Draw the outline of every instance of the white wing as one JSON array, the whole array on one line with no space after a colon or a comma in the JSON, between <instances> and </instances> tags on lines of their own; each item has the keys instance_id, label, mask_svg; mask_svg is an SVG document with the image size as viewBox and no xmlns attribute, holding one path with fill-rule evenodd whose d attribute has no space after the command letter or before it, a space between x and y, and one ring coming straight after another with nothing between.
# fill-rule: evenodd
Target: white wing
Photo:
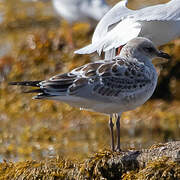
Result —
<instances>
[{"instance_id":1,"label":"white wing","mask_svg":"<svg viewBox=\"0 0 180 180\"><path fill-rule=\"evenodd\" d=\"M128 0L123 0L118 3L106 14L105 15L98 24L93 35L92 39L92 43L99 41L99 38L100 40L102 36L103 38L108 31L110 26L117 23L123 19L133 11L128 9L126 6L126 5L128 2Z\"/></svg>"},{"instance_id":2,"label":"white wing","mask_svg":"<svg viewBox=\"0 0 180 180\"><path fill-rule=\"evenodd\" d=\"M109 11L104 16L100 21L97 26L93 35L92 40L92 44L89 45L76 51L75 52L75 53L80 54L88 54L97 51L100 53L102 51L102 47L99 48L99 45L103 46L103 41L105 37L106 41L110 41L109 40L106 36L108 32L110 27L117 24L119 22L127 17L128 15L133 13L134 11L127 8L126 5L128 2L128 0L123 0L118 3ZM109 35L108 35L109 37L111 36ZM124 29L123 26L122 28ZM132 36L135 37L137 36ZM124 22L123 24L125 24ZM122 44L121 42L120 44Z\"/></svg>"},{"instance_id":3,"label":"white wing","mask_svg":"<svg viewBox=\"0 0 180 180\"><path fill-rule=\"evenodd\" d=\"M141 24L130 19L126 19L118 24L112 31L109 31L104 39L102 39L102 42L100 44L100 48L105 52L113 48L117 48L121 45L123 45L125 44L132 39L138 36L141 30Z\"/></svg>"},{"instance_id":4,"label":"white wing","mask_svg":"<svg viewBox=\"0 0 180 180\"><path fill-rule=\"evenodd\" d=\"M110 58L115 56L115 52L114 48L116 48L124 44L133 38L137 37L141 31L144 22L153 21L157 23L153 24L149 28L153 30L149 35L149 29L146 33L146 31L140 35L144 37L149 37L152 41L158 39L157 45L158 44L162 45L164 42L163 40L167 33L167 36L169 31L170 34L167 39L167 42L175 38L179 34L180 20L180 4L179 0L172 0L165 4L161 4L144 8L139 10L134 11L127 8L126 5L128 1L127 0L123 0L113 7L101 20L97 26L92 39L92 44L74 52L80 54L88 54L96 51L100 54L102 51L106 51L105 56ZM164 34L158 37L159 31L153 31L154 28L163 28L157 22L167 22L167 29L171 29L169 30L162 30ZM171 23L168 22L173 22L173 27L171 27Z\"/></svg>"},{"instance_id":5,"label":"white wing","mask_svg":"<svg viewBox=\"0 0 180 180\"><path fill-rule=\"evenodd\" d=\"M141 24L137 22L134 22L131 18L130 20L129 18L125 20L120 22L115 28L108 32L107 32L106 36L99 41L85 47L77 51L75 51L75 53L84 54L88 54L97 51L100 55L103 50L105 52L110 50L114 48L118 48L118 47L127 43L127 41L128 41L138 36L141 30Z\"/></svg>"},{"instance_id":6,"label":"white wing","mask_svg":"<svg viewBox=\"0 0 180 180\"><path fill-rule=\"evenodd\" d=\"M150 21L154 20L165 21L180 21L180 4L179 0L172 0L169 2L165 4L161 4L147 7L139 10L132 10L127 8L126 6L128 2L128 0L122 0L113 7L101 20L98 24L93 35L92 39L92 43L96 42L100 39L106 35L109 30L110 26L112 26L126 18L129 17L133 18L137 21Z\"/></svg>"},{"instance_id":7,"label":"white wing","mask_svg":"<svg viewBox=\"0 0 180 180\"><path fill-rule=\"evenodd\" d=\"M156 5L147 7L136 11L137 12L133 14L133 18L134 18L139 21L154 21L152 20L159 21L180 21L180 1L178 0L171 0L170 2L163 4Z\"/></svg>"}]
</instances>

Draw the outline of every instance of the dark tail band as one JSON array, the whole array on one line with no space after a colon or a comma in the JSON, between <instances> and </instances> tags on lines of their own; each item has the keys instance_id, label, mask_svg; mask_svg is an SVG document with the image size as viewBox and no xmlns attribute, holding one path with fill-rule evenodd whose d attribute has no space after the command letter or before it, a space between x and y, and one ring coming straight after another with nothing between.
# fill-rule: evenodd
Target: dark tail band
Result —
<instances>
[{"instance_id":1,"label":"dark tail band","mask_svg":"<svg viewBox=\"0 0 180 180\"><path fill-rule=\"evenodd\" d=\"M14 85L23 86L27 86L38 87L41 85L39 83L42 81L24 81L22 82L10 82L9 85Z\"/></svg>"}]
</instances>

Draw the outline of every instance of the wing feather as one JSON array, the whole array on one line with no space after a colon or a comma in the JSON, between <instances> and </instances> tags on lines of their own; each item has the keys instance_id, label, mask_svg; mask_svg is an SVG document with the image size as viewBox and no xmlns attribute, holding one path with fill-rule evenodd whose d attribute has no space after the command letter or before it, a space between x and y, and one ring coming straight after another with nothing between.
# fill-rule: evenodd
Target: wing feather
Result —
<instances>
[{"instance_id":1,"label":"wing feather","mask_svg":"<svg viewBox=\"0 0 180 180\"><path fill-rule=\"evenodd\" d=\"M97 51L100 56L101 53L103 48L102 47L104 38L108 32L110 27L112 27L123 19L130 13L133 11L131 10L129 10L126 6L126 5L128 2L128 0L123 0L118 3L109 11L105 14L98 24L96 28L92 38L92 42L90 45L86 46L85 47L75 51L76 54L89 54L94 52ZM99 47L101 43L101 47L99 49Z\"/></svg>"},{"instance_id":2,"label":"wing feather","mask_svg":"<svg viewBox=\"0 0 180 180\"><path fill-rule=\"evenodd\" d=\"M119 22L133 12L133 11L127 8L126 5L128 2L128 0L123 0L118 3L109 11L105 15L100 21L97 26L93 35L92 39L92 43L98 42L101 38L105 36L108 31L110 26Z\"/></svg>"},{"instance_id":3,"label":"wing feather","mask_svg":"<svg viewBox=\"0 0 180 180\"><path fill-rule=\"evenodd\" d=\"M75 51L75 53L80 54L89 54L97 51L99 55L104 51L105 53L105 57L111 58L115 57L115 53L114 49L126 43L133 38L137 37L139 35L142 28L142 22L155 21L161 21L161 22L165 21L176 22L176 29L180 27L180 5L179 0L172 0L168 3L151 6L143 8L139 10L131 10L126 7L128 0L123 0L116 4L101 20L98 24L93 35L91 44L79 50ZM178 30L173 30L172 39L177 36L175 32Z\"/></svg>"},{"instance_id":4,"label":"wing feather","mask_svg":"<svg viewBox=\"0 0 180 180\"><path fill-rule=\"evenodd\" d=\"M180 5L179 0L172 0L169 2L164 4L160 4L143 8L137 11L133 15L133 16L136 20L143 21L180 21Z\"/></svg>"},{"instance_id":5,"label":"wing feather","mask_svg":"<svg viewBox=\"0 0 180 180\"><path fill-rule=\"evenodd\" d=\"M71 71L71 72L54 76L48 80L42 81L41 82L37 81L15 82L11 83L11 85L16 85L35 86L40 88L25 92L30 93L40 93L34 97L36 99L49 98L57 96L58 99L68 98L68 99L72 98L69 96L75 96L81 98L85 98L89 97L94 100L98 97L102 97L101 100L107 100L111 96L115 97L118 96L122 96L126 93L131 93L137 90L141 90L145 87L150 83L151 83L152 75L153 74L150 69L142 63L136 60L132 59L125 59L118 57L110 61L99 61L87 64Z\"/></svg>"},{"instance_id":6,"label":"wing feather","mask_svg":"<svg viewBox=\"0 0 180 180\"><path fill-rule=\"evenodd\" d=\"M138 36L140 32L142 27L140 23L136 22L132 19L129 18L119 23L115 28L108 32L107 33L105 37L103 38L98 42L93 43L77 51L74 52L80 54L85 54L92 53L96 51L97 51L99 55L100 55L102 51L106 52L114 48L118 48L120 46L125 44L130 40ZM114 54L113 55L114 57Z\"/></svg>"},{"instance_id":7,"label":"wing feather","mask_svg":"<svg viewBox=\"0 0 180 180\"><path fill-rule=\"evenodd\" d=\"M99 67L97 71L97 74L99 74L99 81L95 83L93 90L95 94L97 94L103 96L120 96L126 93L131 93L135 91L141 90L150 84L152 79L150 69L143 64L136 61L129 62L123 59L120 59L115 62L107 64L105 64Z\"/></svg>"}]
</instances>

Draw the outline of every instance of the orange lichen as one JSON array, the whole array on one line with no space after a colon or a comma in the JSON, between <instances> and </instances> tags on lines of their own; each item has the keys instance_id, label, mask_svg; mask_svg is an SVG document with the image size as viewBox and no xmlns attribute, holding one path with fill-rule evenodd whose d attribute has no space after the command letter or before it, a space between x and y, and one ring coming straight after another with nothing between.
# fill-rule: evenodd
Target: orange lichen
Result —
<instances>
[{"instance_id":1,"label":"orange lichen","mask_svg":"<svg viewBox=\"0 0 180 180\"><path fill-rule=\"evenodd\" d=\"M95 113L82 111L60 102L45 100L32 100L32 95L21 93L27 88L10 87L7 82L13 81L34 80L41 80L46 79L56 74L65 72L83 64L90 62L92 56L73 55L74 49L70 48L65 39L66 34L64 25L60 23L58 18L52 13L45 15L44 8L50 7L50 3L44 4L41 2L23 2L19 0L5 1L0 3L0 7L5 16L3 21L0 25L0 35L2 44L9 43L11 48L4 56L0 58L0 69L6 64L11 68L5 75L1 84L0 97L0 153L3 158L14 160L30 160L32 159L41 160L47 157L61 155L67 157L81 159L87 157L90 153L95 152L102 148L106 147L110 148L110 138L108 126L108 117ZM153 141L162 142L179 138L180 111L179 92L179 78L178 74L180 57L179 52L180 46L179 39L163 47L165 51L173 55L171 62L165 64L160 76L156 94L156 98L163 97L163 100L157 99L149 102L134 111L128 112L123 115L121 123L121 135L122 149L147 147L155 142ZM77 49L90 43L92 34L89 31L89 27L85 24L78 24L73 27L73 40ZM34 10L35 14L28 15L29 9ZM167 101L166 95L170 98L171 102ZM116 2L112 0L111 3Z\"/></svg>"}]
</instances>

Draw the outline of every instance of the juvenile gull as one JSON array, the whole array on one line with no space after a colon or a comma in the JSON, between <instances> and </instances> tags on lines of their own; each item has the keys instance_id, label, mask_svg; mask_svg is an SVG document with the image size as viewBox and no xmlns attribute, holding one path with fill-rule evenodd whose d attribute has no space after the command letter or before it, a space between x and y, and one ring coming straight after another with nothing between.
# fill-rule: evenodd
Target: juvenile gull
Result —
<instances>
[{"instance_id":1,"label":"juvenile gull","mask_svg":"<svg viewBox=\"0 0 180 180\"><path fill-rule=\"evenodd\" d=\"M120 117L123 112L135 109L137 107L143 104L150 98L153 93L157 83L157 78L158 76L152 62L152 58L159 57L169 59L169 55L158 50L151 41L145 38L138 37L130 41L123 47L119 56L111 60L102 60L93 62L77 68L67 73L54 76L48 80L42 81L11 82L10 84L12 85L33 86L38 88L34 90L27 91L27 93L40 93L33 99L51 99L65 102L73 106L82 108L107 114L110 116L109 122L112 140L112 150L115 151L113 128L114 125L112 119L114 114L116 119L117 141L117 146L116 150L120 152Z\"/></svg>"},{"instance_id":2,"label":"juvenile gull","mask_svg":"<svg viewBox=\"0 0 180 180\"><path fill-rule=\"evenodd\" d=\"M171 0L170 2L153 6L146 7L139 10L132 10L127 8L126 5L128 2L128 0L122 0L113 7L100 21L97 26L93 35L91 44L79 50L75 51L75 53L80 54L89 54L96 51L100 54L105 51L105 59L112 58L116 57L116 53L117 48L121 47L133 38L138 37L145 37L151 40L157 46L162 45L180 36L180 0Z\"/></svg>"}]
</instances>

